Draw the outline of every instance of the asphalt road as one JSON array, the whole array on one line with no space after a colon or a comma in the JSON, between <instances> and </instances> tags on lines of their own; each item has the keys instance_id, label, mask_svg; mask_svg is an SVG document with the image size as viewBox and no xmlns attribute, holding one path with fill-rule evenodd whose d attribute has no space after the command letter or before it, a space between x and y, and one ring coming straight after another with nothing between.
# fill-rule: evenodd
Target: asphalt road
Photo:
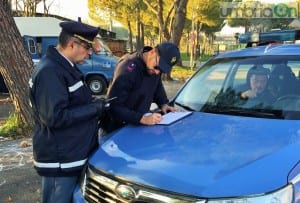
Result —
<instances>
[{"instance_id":1,"label":"asphalt road","mask_svg":"<svg viewBox=\"0 0 300 203\"><path fill-rule=\"evenodd\" d=\"M1 141L0 144L0 202L7 203L35 203L40 202L40 179L36 172L34 171L32 161L32 152L31 139L25 139L21 140ZM21 148L20 144L24 144Z\"/></svg>"},{"instance_id":2,"label":"asphalt road","mask_svg":"<svg viewBox=\"0 0 300 203\"><path fill-rule=\"evenodd\" d=\"M32 142L31 138L19 140L6 140L0 137L0 203L37 203L41 202L41 185L40 178L35 171L33 167L32 158L32 148L31 144ZM11 103L2 101L9 95L0 94L0 99L2 102L0 102L0 120L6 118L13 109ZM164 84L168 97L171 98L179 88L183 84L179 82L164 82Z\"/></svg>"}]
</instances>

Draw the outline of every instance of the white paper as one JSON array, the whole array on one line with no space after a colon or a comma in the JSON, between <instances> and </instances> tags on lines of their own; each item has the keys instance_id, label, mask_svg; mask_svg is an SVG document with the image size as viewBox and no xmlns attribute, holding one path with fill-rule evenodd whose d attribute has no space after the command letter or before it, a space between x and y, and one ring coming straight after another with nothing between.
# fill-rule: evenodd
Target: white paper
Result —
<instances>
[{"instance_id":1,"label":"white paper","mask_svg":"<svg viewBox=\"0 0 300 203\"><path fill-rule=\"evenodd\" d=\"M187 111L185 112L170 112L164 115L163 116L163 120L162 118L161 122L160 122L156 124L164 125L168 125L187 116L188 114L189 116L192 112Z\"/></svg>"}]
</instances>

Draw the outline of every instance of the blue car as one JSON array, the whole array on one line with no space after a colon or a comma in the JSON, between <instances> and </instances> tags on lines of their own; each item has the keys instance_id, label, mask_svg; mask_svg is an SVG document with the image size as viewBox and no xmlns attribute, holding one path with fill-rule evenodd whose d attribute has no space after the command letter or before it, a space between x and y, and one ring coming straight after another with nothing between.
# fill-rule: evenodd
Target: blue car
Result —
<instances>
[{"instance_id":1,"label":"blue car","mask_svg":"<svg viewBox=\"0 0 300 203\"><path fill-rule=\"evenodd\" d=\"M110 83L113 77L113 72L114 74L115 67L119 59L119 57L113 55L113 54L109 48L101 39L97 37L98 42L100 45L101 49L98 51L93 53L88 60L86 60L81 64L77 65L80 70L84 75L86 84L87 84L93 95L101 95L105 94Z\"/></svg>"},{"instance_id":2,"label":"blue car","mask_svg":"<svg viewBox=\"0 0 300 203\"><path fill-rule=\"evenodd\" d=\"M193 112L188 116L168 125L142 126L128 125L106 136L100 140L100 146L90 158L80 182L74 193L74 202L98 202L105 203L115 202L172 203L176 202L185 203L300 203L300 50L300 45L294 44L276 44L252 47L221 54L212 58L198 69L171 100L171 104L181 111ZM264 90L268 93L266 97L258 98L260 94L258 90L251 97L251 84L255 74L262 76L255 78L266 78ZM243 94L249 95L244 98Z\"/></svg>"}]
</instances>

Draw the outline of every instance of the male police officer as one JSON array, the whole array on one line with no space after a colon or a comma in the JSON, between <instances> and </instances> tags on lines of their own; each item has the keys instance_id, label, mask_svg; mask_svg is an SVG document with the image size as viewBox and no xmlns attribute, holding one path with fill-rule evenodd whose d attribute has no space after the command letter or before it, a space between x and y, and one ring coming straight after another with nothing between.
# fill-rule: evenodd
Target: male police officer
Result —
<instances>
[{"instance_id":1,"label":"male police officer","mask_svg":"<svg viewBox=\"0 0 300 203\"><path fill-rule=\"evenodd\" d=\"M44 203L68 203L72 201L72 193L83 167L86 162L89 155L97 146L97 127L99 118L102 113L104 102L93 100L89 89L84 83L82 74L76 66L77 63L82 63L92 52L92 44L95 37L98 33L99 29L79 22L62 22L60 25L62 30L59 36L59 41L57 47L49 46L46 54L41 60L34 71L29 82L30 86L29 94L34 114L34 122L35 126L33 138L34 167L42 178L42 194Z\"/></svg>"},{"instance_id":2,"label":"male police officer","mask_svg":"<svg viewBox=\"0 0 300 203\"><path fill-rule=\"evenodd\" d=\"M116 101L112 103L110 114L113 120L109 123L115 125L109 129L105 129L107 127L104 123L104 130L109 131L128 123L134 124L153 125L161 121L162 117L159 113L146 114L149 110L152 102L155 102L161 109L163 113L170 111L175 111L175 109L168 105L168 99L161 80L161 73L168 73L171 69L178 61L180 57L180 53L178 48L174 43L165 42L153 48L148 46L144 47L141 51L126 55L121 58L115 70L113 80L108 92L108 98L117 97Z\"/></svg>"}]
</instances>

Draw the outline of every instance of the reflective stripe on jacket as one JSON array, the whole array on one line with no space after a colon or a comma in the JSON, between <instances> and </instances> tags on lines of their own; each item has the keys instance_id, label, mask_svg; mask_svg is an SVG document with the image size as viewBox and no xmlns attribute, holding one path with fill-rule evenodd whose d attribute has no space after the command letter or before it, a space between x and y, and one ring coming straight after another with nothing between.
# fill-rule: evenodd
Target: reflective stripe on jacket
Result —
<instances>
[{"instance_id":1,"label":"reflective stripe on jacket","mask_svg":"<svg viewBox=\"0 0 300 203\"><path fill-rule=\"evenodd\" d=\"M97 147L98 143L97 135L98 129L98 120L97 109L95 105L92 101L92 97L90 91L83 81L83 75L76 66L72 67L70 63L62 56L58 52L52 45L48 50L35 69L29 82L30 87L29 92L30 99L34 115L34 123L35 125L33 137L33 144L34 164L37 171L40 175L47 176L61 176L78 174L82 168L91 152Z\"/></svg>"}]
</instances>

